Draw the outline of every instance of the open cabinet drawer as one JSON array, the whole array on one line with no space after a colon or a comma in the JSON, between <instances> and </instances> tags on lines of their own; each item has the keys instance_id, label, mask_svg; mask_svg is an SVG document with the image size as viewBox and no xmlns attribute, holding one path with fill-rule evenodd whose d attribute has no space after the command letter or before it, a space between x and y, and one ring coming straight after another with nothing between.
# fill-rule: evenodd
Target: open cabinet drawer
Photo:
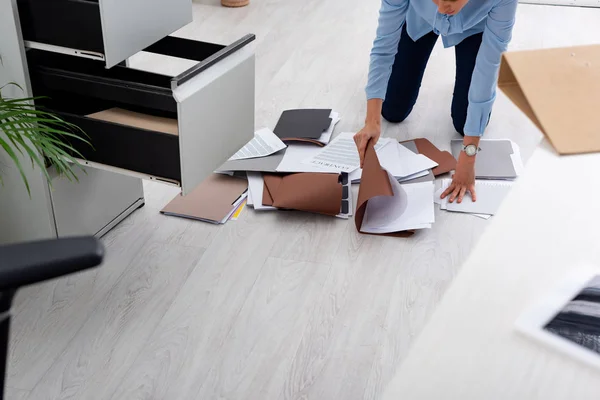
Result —
<instances>
[{"instance_id":1,"label":"open cabinet drawer","mask_svg":"<svg viewBox=\"0 0 600 400\"><path fill-rule=\"evenodd\" d=\"M106 67L110 68L191 22L193 18L191 0L17 0L19 15L26 47L51 50L57 52L106 61Z\"/></svg>"},{"instance_id":2,"label":"open cabinet drawer","mask_svg":"<svg viewBox=\"0 0 600 400\"><path fill-rule=\"evenodd\" d=\"M249 35L228 46L224 46L178 38L167 37L145 51L200 61L196 65L176 77L162 75L120 66L107 69L97 61L31 49L26 52L34 96L48 96L36 102L83 129L93 146L74 140L69 141L83 156L88 166L181 185L184 195L190 191L253 137L254 127L255 65L253 49L248 44L254 40L254 35Z\"/></svg>"}]
</instances>

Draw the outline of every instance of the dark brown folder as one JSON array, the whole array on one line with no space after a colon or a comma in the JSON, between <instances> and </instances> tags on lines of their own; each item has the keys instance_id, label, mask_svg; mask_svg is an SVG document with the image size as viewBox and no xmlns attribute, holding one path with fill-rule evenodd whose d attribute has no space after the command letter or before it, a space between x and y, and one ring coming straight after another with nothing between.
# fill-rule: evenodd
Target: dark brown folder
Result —
<instances>
[{"instance_id":1,"label":"dark brown folder","mask_svg":"<svg viewBox=\"0 0 600 400\"><path fill-rule=\"evenodd\" d=\"M340 210L343 194L343 187L339 180L340 174L312 173L298 173L294 174L283 175L273 174L264 174L263 205L268 205L284 209L290 209L302 211L311 212L333 216L340 214Z\"/></svg>"},{"instance_id":2,"label":"dark brown folder","mask_svg":"<svg viewBox=\"0 0 600 400\"><path fill-rule=\"evenodd\" d=\"M373 198L380 196L393 196L393 190L389 180L388 173L381 167L372 142L369 142L366 150L363 169L361 178L361 182L358 195L357 206L355 214L355 225L357 230L362 233L361 229L367 207L368 201ZM376 235L402 237L408 237L414 235L414 230L404 231L381 234L374 234Z\"/></svg>"}]
</instances>

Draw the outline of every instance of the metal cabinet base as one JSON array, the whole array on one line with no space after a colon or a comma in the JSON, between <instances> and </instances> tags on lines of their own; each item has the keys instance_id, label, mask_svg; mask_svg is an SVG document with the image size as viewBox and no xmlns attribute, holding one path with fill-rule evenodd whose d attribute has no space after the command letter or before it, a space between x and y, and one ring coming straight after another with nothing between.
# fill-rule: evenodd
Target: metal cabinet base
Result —
<instances>
[{"instance_id":1,"label":"metal cabinet base","mask_svg":"<svg viewBox=\"0 0 600 400\"><path fill-rule=\"evenodd\" d=\"M141 179L92 168L85 168L86 173L78 173L79 182L72 182L65 178L56 176L53 179L53 188L51 192L52 202L58 237L93 234L99 237L106 233L134 211L144 205L143 183Z\"/></svg>"}]
</instances>

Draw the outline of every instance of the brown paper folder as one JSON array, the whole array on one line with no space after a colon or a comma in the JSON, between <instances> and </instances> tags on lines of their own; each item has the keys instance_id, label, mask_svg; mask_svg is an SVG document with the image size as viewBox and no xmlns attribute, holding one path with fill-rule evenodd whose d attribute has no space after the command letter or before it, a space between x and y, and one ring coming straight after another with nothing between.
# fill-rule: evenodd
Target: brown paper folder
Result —
<instances>
[{"instance_id":1,"label":"brown paper folder","mask_svg":"<svg viewBox=\"0 0 600 400\"><path fill-rule=\"evenodd\" d=\"M419 138L412 140L415 143L418 153L424 155L439 164L438 166L432 170L434 176L442 175L455 169L457 161L450 152L440 150L428 140L424 138Z\"/></svg>"},{"instance_id":2,"label":"brown paper folder","mask_svg":"<svg viewBox=\"0 0 600 400\"><path fill-rule=\"evenodd\" d=\"M221 223L233 210L234 204L247 189L248 185L246 180L230 176L219 174L212 174L202 182L190 193L186 196L179 195L175 198L160 211L164 214L199 220L217 224Z\"/></svg>"},{"instance_id":3,"label":"brown paper folder","mask_svg":"<svg viewBox=\"0 0 600 400\"><path fill-rule=\"evenodd\" d=\"M314 173L297 173L285 175L264 174L263 205L270 205L279 208L296 210L316 213L334 216L340 214L340 210L343 192L342 185L339 181L339 174Z\"/></svg>"},{"instance_id":4,"label":"brown paper folder","mask_svg":"<svg viewBox=\"0 0 600 400\"><path fill-rule=\"evenodd\" d=\"M517 105L546 136L559 154L570 154L596 152L600 151L600 113L597 108L600 103L600 45L504 53L502 59L498 83L499 88Z\"/></svg>"},{"instance_id":5,"label":"brown paper folder","mask_svg":"<svg viewBox=\"0 0 600 400\"><path fill-rule=\"evenodd\" d=\"M367 146L359 191L355 216L355 225L357 230L362 233L361 229L368 202L372 198L380 196L393 196L393 190L389 180L387 172L382 168L377 157L373 144L370 141ZM383 234L377 234L385 236L408 237L414 234L414 231L403 231Z\"/></svg>"}]
</instances>

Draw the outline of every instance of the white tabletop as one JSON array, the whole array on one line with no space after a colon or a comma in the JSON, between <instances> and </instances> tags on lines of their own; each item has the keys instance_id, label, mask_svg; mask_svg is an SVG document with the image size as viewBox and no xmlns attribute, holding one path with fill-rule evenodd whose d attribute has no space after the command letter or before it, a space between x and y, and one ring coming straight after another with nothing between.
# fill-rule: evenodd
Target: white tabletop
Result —
<instances>
[{"instance_id":1,"label":"white tabletop","mask_svg":"<svg viewBox=\"0 0 600 400\"><path fill-rule=\"evenodd\" d=\"M515 329L515 321L526 309L548 293L560 280L585 264L594 264L600 271L600 184L597 173L600 168L600 154L595 154L559 157L547 142L543 142L528 162L525 173L518 181L466 262L436 311L388 387L384 399L448 399L455 400L486 399L545 399L600 399L600 372L526 337Z\"/></svg>"}]
</instances>

